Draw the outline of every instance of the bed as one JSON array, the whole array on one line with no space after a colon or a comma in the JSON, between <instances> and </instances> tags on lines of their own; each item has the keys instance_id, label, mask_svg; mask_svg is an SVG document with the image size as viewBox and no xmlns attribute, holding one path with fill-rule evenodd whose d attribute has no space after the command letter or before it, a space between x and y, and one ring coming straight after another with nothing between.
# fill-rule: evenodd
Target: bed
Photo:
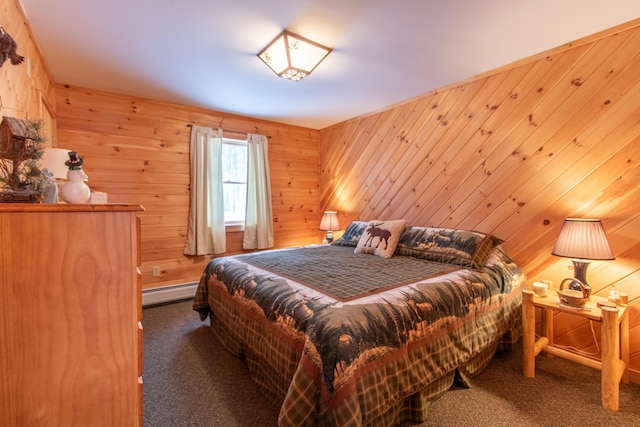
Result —
<instances>
[{"instance_id":1,"label":"bed","mask_svg":"<svg viewBox=\"0 0 640 427\"><path fill-rule=\"evenodd\" d=\"M209 316L211 330L227 350L245 359L251 376L265 394L281 407L278 420L280 426L389 426L409 422L422 422L427 419L429 403L444 394L455 382L468 387L468 380L485 368L497 350L510 348L520 336L522 271L500 245L502 241L494 236L472 231L406 225L403 221L353 221L334 243L258 252L212 259L202 274L193 306L203 321Z\"/></svg>"}]
</instances>

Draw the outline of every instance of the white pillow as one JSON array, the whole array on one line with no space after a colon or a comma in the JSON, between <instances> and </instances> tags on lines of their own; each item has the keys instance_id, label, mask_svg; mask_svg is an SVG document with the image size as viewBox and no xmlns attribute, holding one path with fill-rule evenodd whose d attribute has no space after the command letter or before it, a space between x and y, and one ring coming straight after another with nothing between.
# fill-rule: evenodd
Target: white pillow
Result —
<instances>
[{"instance_id":1,"label":"white pillow","mask_svg":"<svg viewBox=\"0 0 640 427\"><path fill-rule=\"evenodd\" d=\"M406 221L404 219L400 220L382 221L376 220L370 221L363 233L354 251L357 255L359 253L372 254L386 258L390 258L394 252L405 227Z\"/></svg>"}]
</instances>

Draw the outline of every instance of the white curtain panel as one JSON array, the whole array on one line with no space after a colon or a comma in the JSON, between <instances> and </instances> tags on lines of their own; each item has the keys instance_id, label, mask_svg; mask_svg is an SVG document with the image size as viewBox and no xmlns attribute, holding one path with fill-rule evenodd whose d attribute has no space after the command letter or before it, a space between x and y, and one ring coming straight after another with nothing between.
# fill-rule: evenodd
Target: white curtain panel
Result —
<instances>
[{"instance_id":1,"label":"white curtain panel","mask_svg":"<svg viewBox=\"0 0 640 427\"><path fill-rule=\"evenodd\" d=\"M266 136L261 135L247 134L247 141L248 146L247 157L248 166L247 171L247 193L245 225L243 244L243 249L266 249L274 246L274 238L271 197L270 178L268 159L268 140Z\"/></svg>"},{"instance_id":2,"label":"white curtain panel","mask_svg":"<svg viewBox=\"0 0 640 427\"><path fill-rule=\"evenodd\" d=\"M220 129L215 136L213 129L194 125L191 132L190 149L191 195L187 237L183 254L190 255L220 254L226 252L226 239L224 218L223 193L222 164L222 133Z\"/></svg>"}]
</instances>

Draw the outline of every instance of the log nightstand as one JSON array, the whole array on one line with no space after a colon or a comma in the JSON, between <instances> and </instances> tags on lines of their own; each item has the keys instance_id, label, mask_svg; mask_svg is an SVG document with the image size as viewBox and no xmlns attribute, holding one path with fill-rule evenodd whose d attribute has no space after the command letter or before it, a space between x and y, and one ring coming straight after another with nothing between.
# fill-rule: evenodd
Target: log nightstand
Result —
<instances>
[{"instance_id":1,"label":"log nightstand","mask_svg":"<svg viewBox=\"0 0 640 427\"><path fill-rule=\"evenodd\" d=\"M628 383L629 379L629 320L627 305L619 305L615 307L598 307L596 303L607 299L593 295L582 310L559 305L556 292L552 291L545 297L535 296L534 292L529 290L523 290L523 375L532 379L535 375L535 358L541 351L590 367L601 370L601 401L604 408L616 412L619 408L619 382ZM595 359L571 352L554 345L553 340L553 314L555 310L601 323L601 360ZM542 308L542 330L545 335L536 340L535 335L535 307Z\"/></svg>"}]
</instances>

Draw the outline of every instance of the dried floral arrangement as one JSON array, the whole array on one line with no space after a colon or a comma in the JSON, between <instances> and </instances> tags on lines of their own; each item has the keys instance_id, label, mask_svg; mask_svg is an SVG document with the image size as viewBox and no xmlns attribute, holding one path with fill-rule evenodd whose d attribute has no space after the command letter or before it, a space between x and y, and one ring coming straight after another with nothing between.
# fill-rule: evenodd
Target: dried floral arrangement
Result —
<instances>
[{"instance_id":1,"label":"dried floral arrangement","mask_svg":"<svg viewBox=\"0 0 640 427\"><path fill-rule=\"evenodd\" d=\"M42 157L44 145L46 138L42 135L43 121L33 121L26 119L20 119L4 116L0 125L0 188L0 202L41 202L43 189L49 183L47 177L39 168L38 161Z\"/></svg>"}]
</instances>

